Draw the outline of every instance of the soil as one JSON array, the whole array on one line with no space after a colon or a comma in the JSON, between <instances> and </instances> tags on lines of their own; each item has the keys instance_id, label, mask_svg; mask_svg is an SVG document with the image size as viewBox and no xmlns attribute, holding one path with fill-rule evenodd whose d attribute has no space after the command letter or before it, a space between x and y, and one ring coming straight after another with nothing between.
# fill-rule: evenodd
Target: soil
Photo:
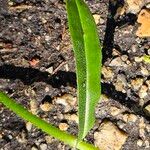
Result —
<instances>
[{"instance_id":1,"label":"soil","mask_svg":"<svg viewBox=\"0 0 150 150\"><path fill-rule=\"evenodd\" d=\"M6 93L20 103L32 111L32 101L36 106L36 113L39 116L58 127L61 122L69 125L66 130L70 133L76 135L78 131L76 121L65 118L65 115L70 115L77 114L77 105L74 105L66 111L64 105L56 103L56 99L66 94L76 97L76 79L74 57L68 29L65 7L65 2L62 0L17 0L9 1L9 5L0 0L0 90ZM139 26L137 20L139 12L146 7L145 3L138 13L126 13L119 15L118 8L122 8L125 4L121 0L110 2L107 0L88 0L87 2L93 14L100 15L101 19L97 26L101 42L103 46L103 57L102 88L102 100L98 105L96 111L96 123L94 127L86 138L89 143L95 143L95 132L99 132L99 126L107 120L116 125L119 131L123 132L128 136L125 142L121 147L122 150L146 150L150 149L150 110L146 109L150 103L150 64L139 60L142 55L150 55L149 47L150 43L149 38L136 36L136 32ZM72 149L52 137L51 138L41 131L33 127L29 131L26 122L15 115L0 103L0 150L28 150L32 149L51 150L62 149L67 150ZM51 111L43 111L40 106L46 102L53 105ZM136 83L132 85L132 81L136 81L142 79L141 87L133 89ZM137 121L127 119L126 122L124 118L128 115L134 115ZM118 109L119 113L116 114L113 108ZM139 139L142 144L138 144ZM112 74L108 77L109 72Z\"/></svg>"}]
</instances>

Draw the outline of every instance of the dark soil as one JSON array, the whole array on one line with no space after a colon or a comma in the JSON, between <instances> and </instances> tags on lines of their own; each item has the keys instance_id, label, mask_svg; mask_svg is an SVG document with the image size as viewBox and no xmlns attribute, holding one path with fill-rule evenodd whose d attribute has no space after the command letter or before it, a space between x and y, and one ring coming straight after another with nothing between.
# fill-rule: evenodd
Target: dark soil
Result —
<instances>
[{"instance_id":1,"label":"dark soil","mask_svg":"<svg viewBox=\"0 0 150 150\"><path fill-rule=\"evenodd\" d=\"M56 97L60 96L66 93L76 96L76 79L74 59L68 31L67 21L64 0L16 0L9 6L0 0L0 91L4 92L29 109L30 109L30 100L36 100L38 107L45 101L51 101ZM102 93L106 95L110 98L109 105L107 102L103 102L98 105L96 117L99 124L94 127L87 137L87 139L90 143L94 142L93 136L94 132L102 121L106 119L111 121L117 125L120 129L119 123L122 122L107 112L108 107L114 106L124 110L123 114L132 113L138 117L138 120L135 124L129 124L123 129L128 135L128 139L121 149L128 150L147 149L145 145L140 149L137 145L137 141L139 138L139 124L138 122L142 117L147 127L149 123L150 117L148 113L143 110L150 103L150 90L142 105L140 103L140 99L137 91L135 91L129 86L124 87L126 92L118 91L116 90L115 85L118 75L124 76L126 80L126 84L130 84L131 79L142 78L145 82L150 79L150 75L143 75L140 71L139 67L144 66L150 72L150 64L139 63L135 62L134 57L139 57L149 53L148 52L150 42L148 38L139 38L134 34L138 26L137 21L137 15L133 14L127 14L117 17L117 8L123 5L120 0L117 4L110 4L108 0L93 1L87 0L93 14L99 14L104 21L102 24L98 24L98 29L102 45L103 45L103 66L108 67L111 62L116 56L112 55L115 48L119 53L119 58L123 55L127 55L131 65L127 66L115 66L111 67L114 74L111 80L106 80L102 74ZM40 149L40 144L45 142L48 146L48 150L64 149L69 150L70 146L65 146L59 141L53 139L51 143L46 143L45 138L44 138L46 134L35 128L30 132L27 131L25 122L10 111L0 104L0 150L21 150ZM57 104L51 112L44 112L39 108L38 115L43 118L47 118L49 122L57 126L61 122L67 122L69 125L68 132L75 134L77 134L77 124L74 122L61 119L57 116L60 114L65 114L63 106ZM143 141L150 140L150 134L147 130L145 133L145 138ZM74 106L70 112L70 114L77 113L77 108ZM53 67L53 72L49 72L49 68ZM25 139L26 141L21 142L17 139ZM47 88L49 89L48 91L44 90Z\"/></svg>"}]
</instances>

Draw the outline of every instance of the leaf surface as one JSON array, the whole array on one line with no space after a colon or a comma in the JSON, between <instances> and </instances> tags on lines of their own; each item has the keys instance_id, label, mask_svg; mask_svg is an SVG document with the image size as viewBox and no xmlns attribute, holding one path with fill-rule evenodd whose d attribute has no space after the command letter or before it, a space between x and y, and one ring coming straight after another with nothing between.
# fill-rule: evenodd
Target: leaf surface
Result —
<instances>
[{"instance_id":1,"label":"leaf surface","mask_svg":"<svg viewBox=\"0 0 150 150\"><path fill-rule=\"evenodd\" d=\"M94 19L88 7L83 0L66 0L66 4L68 17L69 27L70 32L73 45L73 48L76 62L77 84L77 91L78 103L79 125L79 130L78 139L81 140L86 136L89 131L93 126L95 121L95 107L99 100L101 91L100 87L100 83L101 61L102 60L100 43Z\"/></svg>"}]
</instances>

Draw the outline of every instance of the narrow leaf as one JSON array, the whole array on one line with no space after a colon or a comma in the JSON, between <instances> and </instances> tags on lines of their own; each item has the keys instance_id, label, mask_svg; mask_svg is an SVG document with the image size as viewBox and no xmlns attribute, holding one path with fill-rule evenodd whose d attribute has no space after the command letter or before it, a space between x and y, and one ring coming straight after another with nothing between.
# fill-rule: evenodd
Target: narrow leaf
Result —
<instances>
[{"instance_id":1,"label":"narrow leaf","mask_svg":"<svg viewBox=\"0 0 150 150\"><path fill-rule=\"evenodd\" d=\"M92 127L93 127L95 120L95 108L100 96L100 82L101 62L102 58L101 53L101 49L98 35L95 22L93 17L88 7L83 0L66 0L66 4L69 24L69 28L73 45L74 52L76 61L77 83L77 90L79 113L79 140L83 139L87 134Z\"/></svg>"},{"instance_id":2,"label":"narrow leaf","mask_svg":"<svg viewBox=\"0 0 150 150\"><path fill-rule=\"evenodd\" d=\"M77 146L76 145L77 138L76 137L65 132L60 130L52 125L43 120L36 116L31 113L21 105L16 103L13 99L11 99L5 94L1 92L0 93L0 102L2 103L7 107L14 112L19 116L25 120L30 122L34 125L48 134L64 142L64 143L68 144L73 147ZM81 150L97 150L99 149L90 144L86 143L82 141L79 144L78 142L77 148Z\"/></svg>"}]
</instances>

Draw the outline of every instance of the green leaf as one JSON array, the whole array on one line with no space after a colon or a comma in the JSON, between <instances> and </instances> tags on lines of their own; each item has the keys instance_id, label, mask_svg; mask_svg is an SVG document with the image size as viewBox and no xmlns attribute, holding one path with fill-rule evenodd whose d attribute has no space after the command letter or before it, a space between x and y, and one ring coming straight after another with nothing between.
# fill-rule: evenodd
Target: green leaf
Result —
<instances>
[{"instance_id":1,"label":"green leaf","mask_svg":"<svg viewBox=\"0 0 150 150\"><path fill-rule=\"evenodd\" d=\"M78 91L77 95L78 97L79 129L78 139L80 140L84 138L92 127L93 127L95 120L95 109L96 105L99 100L101 91L100 86L100 81L101 63L102 57L101 52L101 48L97 31L95 22L93 17L88 7L83 0L66 0L66 5L68 17L69 27L70 32L73 45L73 48L75 56L76 63L77 81L77 91Z\"/></svg>"},{"instance_id":2,"label":"green leaf","mask_svg":"<svg viewBox=\"0 0 150 150\"><path fill-rule=\"evenodd\" d=\"M82 141L76 145L77 141L77 139L76 137L65 132L60 130L52 125L48 123L40 118L36 116L31 113L21 105L16 103L13 99L11 99L5 94L1 92L0 93L0 102L4 104L7 107L25 120L30 122L34 125L40 129L41 129L48 134L62 141L67 144L68 144L73 147L77 146L78 149L83 150L97 150L99 149L90 144L86 143Z\"/></svg>"},{"instance_id":3,"label":"green leaf","mask_svg":"<svg viewBox=\"0 0 150 150\"><path fill-rule=\"evenodd\" d=\"M150 63L150 55L146 55L142 56L143 61L147 63Z\"/></svg>"}]
</instances>

